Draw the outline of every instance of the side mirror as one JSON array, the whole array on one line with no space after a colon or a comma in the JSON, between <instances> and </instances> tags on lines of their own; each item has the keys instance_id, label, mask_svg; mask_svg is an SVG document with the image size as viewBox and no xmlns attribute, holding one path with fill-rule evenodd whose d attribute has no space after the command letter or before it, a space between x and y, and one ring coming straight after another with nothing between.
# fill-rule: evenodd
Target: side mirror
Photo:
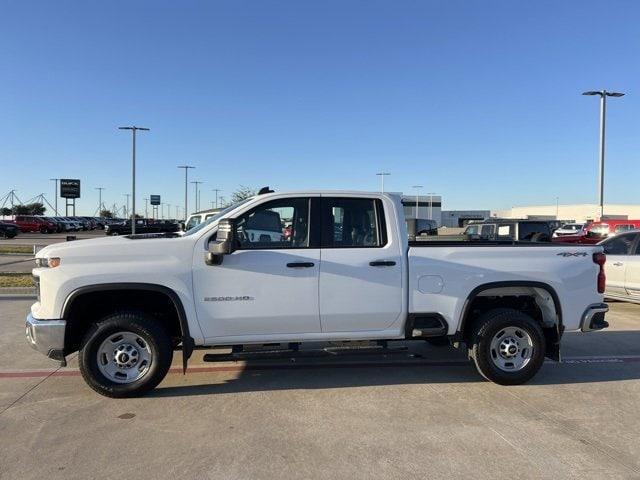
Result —
<instances>
[{"instance_id":1,"label":"side mirror","mask_svg":"<svg viewBox=\"0 0 640 480\"><path fill-rule=\"evenodd\" d=\"M228 255L232 253L236 250L236 230L235 219L221 219L218 225L216 240L210 243L208 249L209 250L205 256L205 263L208 265L219 265L222 263L224 255Z\"/></svg>"}]
</instances>

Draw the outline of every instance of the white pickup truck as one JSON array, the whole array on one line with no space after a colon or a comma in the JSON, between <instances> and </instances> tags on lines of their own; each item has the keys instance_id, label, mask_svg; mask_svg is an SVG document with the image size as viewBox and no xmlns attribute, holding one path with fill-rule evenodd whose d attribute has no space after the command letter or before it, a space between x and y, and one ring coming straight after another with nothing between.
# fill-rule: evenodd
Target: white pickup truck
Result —
<instances>
[{"instance_id":1,"label":"white pickup truck","mask_svg":"<svg viewBox=\"0 0 640 480\"><path fill-rule=\"evenodd\" d=\"M608 308L603 302L605 257L600 246L515 242L408 241L400 197L389 194L346 192L314 192L276 193L268 191L231 206L183 234L151 234L76 241L51 245L38 252L34 274L39 295L25 323L29 344L64 365L66 356L78 350L81 373L91 388L104 395L118 397L138 395L155 387L166 376L174 351L181 349L184 369L195 348L318 341L417 340L465 345L481 376L504 385L524 383L540 369L545 356L559 360L562 332L599 330L608 326L603 317ZM278 217L283 234L275 236L247 236L247 226Z\"/></svg>"}]
</instances>

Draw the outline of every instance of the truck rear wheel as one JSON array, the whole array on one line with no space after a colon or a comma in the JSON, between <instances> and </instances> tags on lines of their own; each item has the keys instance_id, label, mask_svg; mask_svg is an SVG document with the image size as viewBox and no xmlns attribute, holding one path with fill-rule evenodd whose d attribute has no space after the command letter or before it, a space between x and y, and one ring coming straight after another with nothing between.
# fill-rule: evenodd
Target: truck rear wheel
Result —
<instances>
[{"instance_id":1,"label":"truck rear wheel","mask_svg":"<svg viewBox=\"0 0 640 480\"><path fill-rule=\"evenodd\" d=\"M81 373L86 383L95 391L106 396L116 398L139 396L156 387L166 375L171 364L173 353L171 338L160 324L152 318L138 312L124 312L109 315L91 327L83 339L79 355L79 364Z\"/></svg>"},{"instance_id":2,"label":"truck rear wheel","mask_svg":"<svg viewBox=\"0 0 640 480\"><path fill-rule=\"evenodd\" d=\"M545 353L545 339L540 325L531 317L517 310L504 308L492 310L479 317L475 324L475 329L470 347L471 355L480 374L487 379L500 385L515 385L525 383L536 374L543 364Z\"/></svg>"}]
</instances>

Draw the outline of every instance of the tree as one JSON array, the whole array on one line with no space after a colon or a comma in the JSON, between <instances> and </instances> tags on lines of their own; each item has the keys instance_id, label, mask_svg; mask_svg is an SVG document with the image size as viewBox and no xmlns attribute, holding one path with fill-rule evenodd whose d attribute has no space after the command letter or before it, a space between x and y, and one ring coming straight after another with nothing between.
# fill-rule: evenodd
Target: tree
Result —
<instances>
[{"instance_id":1,"label":"tree","mask_svg":"<svg viewBox=\"0 0 640 480\"><path fill-rule=\"evenodd\" d=\"M254 188L242 185L236 190L232 194L231 199L231 203L236 203L248 198L257 194L257 190Z\"/></svg>"},{"instance_id":2,"label":"tree","mask_svg":"<svg viewBox=\"0 0 640 480\"><path fill-rule=\"evenodd\" d=\"M15 205L13 208L13 215L44 215L46 209L42 203L34 203L22 205Z\"/></svg>"},{"instance_id":3,"label":"tree","mask_svg":"<svg viewBox=\"0 0 640 480\"><path fill-rule=\"evenodd\" d=\"M8 216L12 215L12 211L10 208L4 207L0 209L0 215L4 216Z\"/></svg>"},{"instance_id":4,"label":"tree","mask_svg":"<svg viewBox=\"0 0 640 480\"><path fill-rule=\"evenodd\" d=\"M100 211L99 216L105 218L114 218L113 214L110 210L104 209Z\"/></svg>"}]
</instances>

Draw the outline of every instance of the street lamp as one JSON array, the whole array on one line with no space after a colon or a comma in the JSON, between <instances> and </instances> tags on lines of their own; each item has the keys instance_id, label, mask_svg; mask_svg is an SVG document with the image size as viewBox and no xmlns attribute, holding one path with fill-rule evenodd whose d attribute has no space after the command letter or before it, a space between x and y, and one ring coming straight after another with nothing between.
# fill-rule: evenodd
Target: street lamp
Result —
<instances>
[{"instance_id":1,"label":"street lamp","mask_svg":"<svg viewBox=\"0 0 640 480\"><path fill-rule=\"evenodd\" d=\"M184 211L185 221L188 214L187 215L188 209L188 194L187 190L188 184L188 170L191 169L195 169L195 167L187 165L183 165L181 166L176 167L179 168L183 168L185 171L185 194Z\"/></svg>"},{"instance_id":2,"label":"street lamp","mask_svg":"<svg viewBox=\"0 0 640 480\"><path fill-rule=\"evenodd\" d=\"M50 178L50 181L54 181L55 183L55 192L54 196L55 200L55 215L58 216L57 202L58 198L58 181L61 179L57 178Z\"/></svg>"},{"instance_id":3,"label":"street lamp","mask_svg":"<svg viewBox=\"0 0 640 480\"><path fill-rule=\"evenodd\" d=\"M198 190L198 185L204 183L203 181L193 181L189 183L191 183L195 185L195 210L196 212L199 211L199 207Z\"/></svg>"},{"instance_id":4,"label":"street lamp","mask_svg":"<svg viewBox=\"0 0 640 480\"><path fill-rule=\"evenodd\" d=\"M129 206L129 199L131 195L132 194L124 194L124 196L126 196L127 201L126 203L125 218L129 216L129 211L130 213ZM132 224L135 223L132 219Z\"/></svg>"},{"instance_id":5,"label":"street lamp","mask_svg":"<svg viewBox=\"0 0 640 480\"><path fill-rule=\"evenodd\" d=\"M600 95L600 131L599 154L599 176L598 174L599 191L600 218L602 218L604 211L604 169L605 147L605 127L606 105L606 97L621 97L625 95L624 93L614 92L609 92L605 90L599 91L588 91L583 93L582 95L593 96Z\"/></svg>"},{"instance_id":6,"label":"street lamp","mask_svg":"<svg viewBox=\"0 0 640 480\"><path fill-rule=\"evenodd\" d=\"M138 130L143 131L147 131L151 130L148 128L132 126L127 127L117 127L121 130L132 130L132 209L131 214L132 230L132 234L135 234L135 214L136 206L135 202L136 168L136 133Z\"/></svg>"},{"instance_id":7,"label":"street lamp","mask_svg":"<svg viewBox=\"0 0 640 480\"><path fill-rule=\"evenodd\" d=\"M217 188L211 190L215 192L215 208L218 208L218 192L222 191L221 190Z\"/></svg>"},{"instance_id":8,"label":"street lamp","mask_svg":"<svg viewBox=\"0 0 640 480\"><path fill-rule=\"evenodd\" d=\"M415 215L416 221L418 218L418 210L419 194L419 190L424 187L421 185L414 185L412 188L416 189L416 200Z\"/></svg>"},{"instance_id":9,"label":"street lamp","mask_svg":"<svg viewBox=\"0 0 640 480\"><path fill-rule=\"evenodd\" d=\"M375 174L381 177L381 193L384 193L384 178L385 176L389 176L392 175L388 172L379 172Z\"/></svg>"},{"instance_id":10,"label":"street lamp","mask_svg":"<svg viewBox=\"0 0 640 480\"><path fill-rule=\"evenodd\" d=\"M429 192L427 193L429 196L429 219L432 220L432 211L433 195L437 194L434 192Z\"/></svg>"},{"instance_id":11,"label":"street lamp","mask_svg":"<svg viewBox=\"0 0 640 480\"><path fill-rule=\"evenodd\" d=\"M101 214L102 206L102 190L106 189L103 187L95 187L95 189L99 191L99 199L98 212L98 216L101 217L100 212Z\"/></svg>"}]
</instances>

